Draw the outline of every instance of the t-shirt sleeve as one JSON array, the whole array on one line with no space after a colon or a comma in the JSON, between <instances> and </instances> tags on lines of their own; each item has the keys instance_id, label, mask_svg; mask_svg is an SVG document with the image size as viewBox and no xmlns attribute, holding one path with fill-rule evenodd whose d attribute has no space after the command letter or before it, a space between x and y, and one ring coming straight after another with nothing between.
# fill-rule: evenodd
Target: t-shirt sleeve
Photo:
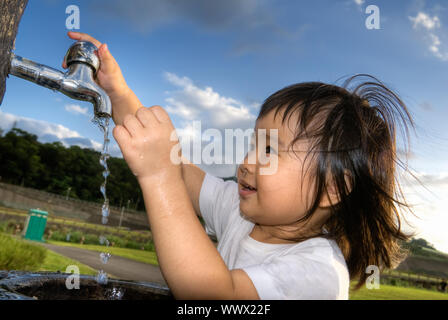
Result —
<instances>
[{"instance_id":1,"label":"t-shirt sleeve","mask_svg":"<svg viewBox=\"0 0 448 320\"><path fill-rule=\"evenodd\" d=\"M304 259L296 255L288 255L278 257L267 263L242 268L248 275L255 287L261 300L328 300L341 299L343 290L336 271L330 264Z\"/></svg>"},{"instance_id":2,"label":"t-shirt sleeve","mask_svg":"<svg viewBox=\"0 0 448 320\"><path fill-rule=\"evenodd\" d=\"M211 235L215 235L219 241L222 234L229 222L229 218L232 211L239 207L238 184L232 180L225 181L208 173L206 173L200 190L199 203L201 215L205 222L206 232Z\"/></svg>"}]
</instances>

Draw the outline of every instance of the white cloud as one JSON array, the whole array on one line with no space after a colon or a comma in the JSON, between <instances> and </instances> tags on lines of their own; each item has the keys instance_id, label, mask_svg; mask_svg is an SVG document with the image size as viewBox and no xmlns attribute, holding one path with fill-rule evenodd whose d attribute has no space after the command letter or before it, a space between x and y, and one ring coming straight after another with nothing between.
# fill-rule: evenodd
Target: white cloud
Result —
<instances>
[{"instance_id":1,"label":"white cloud","mask_svg":"<svg viewBox=\"0 0 448 320\"><path fill-rule=\"evenodd\" d=\"M430 33L429 36L431 41L429 49L435 56L443 61L448 61L448 52L442 51L441 48L442 43L441 43L440 39L437 35Z\"/></svg>"},{"instance_id":2,"label":"white cloud","mask_svg":"<svg viewBox=\"0 0 448 320\"><path fill-rule=\"evenodd\" d=\"M195 164L200 165L192 155L198 152L197 147L203 148L206 144L210 143L203 135L205 130L210 129L217 129L223 138L225 137L224 129L253 129L255 125L256 115L255 113L260 106L260 103L252 102L247 105L233 98L223 96L217 92L210 86L206 86L202 88L194 84L192 80L187 77L180 77L173 73L167 72L163 75L167 81L180 89L177 90L164 92L169 95L165 100L166 104L165 108L171 115L175 115L180 118L180 128L175 128L181 143L184 156ZM206 171L221 176L232 176L235 172L235 164L225 164L223 160L222 164L201 165L201 168ZM195 130L194 125L194 121L199 121L200 131ZM235 149L233 152L235 163L239 161ZM200 140L200 144L193 143ZM223 159L226 153L222 152ZM192 143L192 147L186 147ZM204 161L201 157L200 162Z\"/></svg>"},{"instance_id":3,"label":"white cloud","mask_svg":"<svg viewBox=\"0 0 448 320\"><path fill-rule=\"evenodd\" d=\"M3 131L7 131L14 127L24 130L37 136L39 141L44 143L51 142L60 141L64 146L68 147L73 145L77 145L83 148L91 148L97 151L102 151L102 143L96 141L89 138L83 137L76 131L70 130L70 129L59 124L23 117L0 111L0 127ZM113 156L121 156L121 153L117 145L111 144L109 152Z\"/></svg>"},{"instance_id":4,"label":"white cloud","mask_svg":"<svg viewBox=\"0 0 448 320\"><path fill-rule=\"evenodd\" d=\"M412 207L413 211L417 217L410 215L405 216L407 221L413 226L408 228L417 232L416 237L424 238L434 245L439 250L448 253L448 236L446 232L446 227L448 224L448 216L446 213L446 200L448 197L448 172L442 172L438 174L432 174L420 172L412 172L419 180L423 185L419 183L413 178L408 175L402 181L403 192L406 200Z\"/></svg>"},{"instance_id":5,"label":"white cloud","mask_svg":"<svg viewBox=\"0 0 448 320\"><path fill-rule=\"evenodd\" d=\"M49 135L57 137L59 139L74 137L81 137L78 132L69 129L59 124L55 124L40 120L33 119L19 116L13 114L7 113L0 111L0 126L3 130L7 130L11 129L14 125L18 128L22 129L30 133L40 136Z\"/></svg>"},{"instance_id":6,"label":"white cloud","mask_svg":"<svg viewBox=\"0 0 448 320\"><path fill-rule=\"evenodd\" d=\"M420 12L414 17L409 16L410 21L413 21L413 30L422 30L427 40L429 46L428 48L431 53L439 59L443 61L448 61L448 51L444 49L444 46L440 37L440 34L442 34L441 28L442 24L438 16L434 16L432 17L424 12Z\"/></svg>"},{"instance_id":7,"label":"white cloud","mask_svg":"<svg viewBox=\"0 0 448 320\"><path fill-rule=\"evenodd\" d=\"M169 113L174 114L180 117L184 120L200 120L207 123L211 127L219 129L230 128L252 128L255 123L256 115L250 112L254 107L254 103L248 106L235 99L229 97L225 97L214 91L212 87L200 88L194 84L192 80L186 77L180 77L172 73L167 72L163 75L170 83L180 88L180 90L168 92L171 96L165 99L167 103L166 109Z\"/></svg>"},{"instance_id":8,"label":"white cloud","mask_svg":"<svg viewBox=\"0 0 448 320\"><path fill-rule=\"evenodd\" d=\"M65 110L71 113L75 114L79 114L88 115L88 108L86 107L82 107L76 104L68 104L66 105L65 106Z\"/></svg>"},{"instance_id":9,"label":"white cloud","mask_svg":"<svg viewBox=\"0 0 448 320\"><path fill-rule=\"evenodd\" d=\"M416 17L409 17L410 20L414 23L413 28L415 29L419 29L417 28L422 27L428 30L432 30L441 26L440 21L440 19L436 16L435 16L431 18L430 16L423 12L419 12Z\"/></svg>"}]
</instances>

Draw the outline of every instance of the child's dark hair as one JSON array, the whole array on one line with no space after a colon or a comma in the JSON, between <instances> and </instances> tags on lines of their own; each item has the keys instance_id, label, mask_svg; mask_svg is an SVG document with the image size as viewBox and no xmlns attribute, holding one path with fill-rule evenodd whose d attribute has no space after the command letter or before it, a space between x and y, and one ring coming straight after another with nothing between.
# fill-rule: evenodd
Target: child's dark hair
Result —
<instances>
[{"instance_id":1,"label":"child's dark hair","mask_svg":"<svg viewBox=\"0 0 448 320\"><path fill-rule=\"evenodd\" d=\"M396 131L397 121L401 122L404 135L409 139L408 124L415 128L411 115L402 100L377 79L369 75L356 75L347 79L341 87L317 82L300 83L289 86L275 93L264 101L257 119L262 118L274 109L276 114L284 110L282 124L294 113L298 113L298 122L295 131L295 137L288 147L294 151L293 145L300 139L310 139L312 146L307 155L316 155L316 164L312 172L316 183L315 198L309 210L301 220L306 221L318 207L321 199L327 192L328 176L333 183L341 201L331 207L331 214L324 226L327 231L312 237L320 236L335 240L343 253L348 267L351 279L359 279L355 289L359 289L369 276L366 272L367 265L375 265L381 268L394 268L405 256L399 242L408 240L411 236L402 232L398 205L411 209L404 201L401 189L396 178L396 164L404 168L397 155L396 146ZM306 238L298 238L293 239L300 242ZM366 81L357 83L365 77Z\"/></svg>"}]
</instances>

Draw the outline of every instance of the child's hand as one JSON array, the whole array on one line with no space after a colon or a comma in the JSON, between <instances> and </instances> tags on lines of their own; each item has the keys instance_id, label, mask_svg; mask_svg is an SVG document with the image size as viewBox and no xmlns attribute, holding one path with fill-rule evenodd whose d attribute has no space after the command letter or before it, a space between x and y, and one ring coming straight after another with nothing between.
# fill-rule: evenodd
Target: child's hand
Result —
<instances>
[{"instance_id":1,"label":"child's hand","mask_svg":"<svg viewBox=\"0 0 448 320\"><path fill-rule=\"evenodd\" d=\"M113 135L119 145L125 159L132 172L136 175L140 183L150 177L157 179L163 175L167 175L181 178L180 153L180 148L178 138L174 127L166 111L161 106L154 106L149 108L143 107L139 108L134 116L129 114L124 118L123 125L117 125L113 130Z\"/></svg>"},{"instance_id":2,"label":"child's hand","mask_svg":"<svg viewBox=\"0 0 448 320\"><path fill-rule=\"evenodd\" d=\"M109 51L106 44L102 44L97 40L89 35L84 33L69 31L68 36L72 39L82 41L88 41L93 43L98 48L97 53L100 60L100 67L97 73L97 79L100 86L104 89L111 99L118 98L122 96L126 93L128 88L118 64ZM62 66L64 68L68 68L64 59Z\"/></svg>"}]
</instances>

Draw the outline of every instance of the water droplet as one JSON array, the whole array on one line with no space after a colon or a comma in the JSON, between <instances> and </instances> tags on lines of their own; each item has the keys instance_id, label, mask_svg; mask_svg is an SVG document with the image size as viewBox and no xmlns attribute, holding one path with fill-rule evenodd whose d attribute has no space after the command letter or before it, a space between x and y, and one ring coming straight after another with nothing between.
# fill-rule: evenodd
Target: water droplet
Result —
<instances>
[{"instance_id":1,"label":"water droplet","mask_svg":"<svg viewBox=\"0 0 448 320\"><path fill-rule=\"evenodd\" d=\"M114 286L114 288L106 290L105 295L106 296L108 300L120 300L123 298L124 294L124 290L121 288L115 288Z\"/></svg>"},{"instance_id":2,"label":"water droplet","mask_svg":"<svg viewBox=\"0 0 448 320\"><path fill-rule=\"evenodd\" d=\"M139 158L141 159L145 159L144 158L143 154L139 154Z\"/></svg>"},{"instance_id":3,"label":"water droplet","mask_svg":"<svg viewBox=\"0 0 448 320\"><path fill-rule=\"evenodd\" d=\"M106 188L104 183L100 186L100 190L104 197L106 190Z\"/></svg>"},{"instance_id":4,"label":"water droplet","mask_svg":"<svg viewBox=\"0 0 448 320\"><path fill-rule=\"evenodd\" d=\"M96 279L99 284L103 284L103 285L107 284L108 280L108 278L107 273L102 270L100 270L97 275Z\"/></svg>"},{"instance_id":5,"label":"water droplet","mask_svg":"<svg viewBox=\"0 0 448 320\"><path fill-rule=\"evenodd\" d=\"M109 260L111 256L111 254L109 253L102 252L101 254L100 252L100 257L103 264L107 264L107 263Z\"/></svg>"},{"instance_id":6,"label":"water droplet","mask_svg":"<svg viewBox=\"0 0 448 320\"><path fill-rule=\"evenodd\" d=\"M110 172L109 170L105 170L104 172L103 170L103 176L105 179L109 176Z\"/></svg>"},{"instance_id":7,"label":"water droplet","mask_svg":"<svg viewBox=\"0 0 448 320\"><path fill-rule=\"evenodd\" d=\"M104 203L102 207L102 216L104 217L108 217L109 215L109 207L108 203Z\"/></svg>"}]
</instances>

